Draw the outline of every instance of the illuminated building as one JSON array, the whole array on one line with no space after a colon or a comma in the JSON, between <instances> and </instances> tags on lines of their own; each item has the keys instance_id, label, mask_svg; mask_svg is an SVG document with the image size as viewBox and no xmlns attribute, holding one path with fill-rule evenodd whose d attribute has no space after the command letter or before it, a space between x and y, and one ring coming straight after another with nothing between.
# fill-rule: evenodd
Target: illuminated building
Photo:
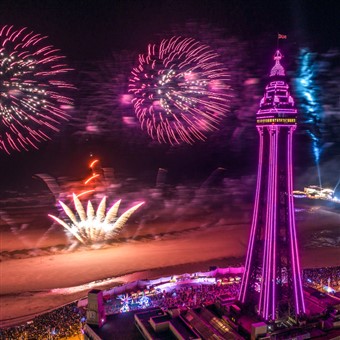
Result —
<instances>
[{"instance_id":1,"label":"illuminated building","mask_svg":"<svg viewBox=\"0 0 340 340\"><path fill-rule=\"evenodd\" d=\"M274 56L275 64L271 70L268 82L256 116L256 124L259 135L259 158L254 209L246 259L244 275L239 296L239 300L245 308L254 308L261 319L271 321L289 317L299 317L306 313L301 278L301 274L294 212L293 189L293 174L292 153L293 133L296 128L297 114L293 98L290 93L283 66L281 64L282 55L278 49Z\"/></svg>"},{"instance_id":2,"label":"illuminated building","mask_svg":"<svg viewBox=\"0 0 340 340\"><path fill-rule=\"evenodd\" d=\"M94 325L99 327L103 326L106 320L106 316L104 306L103 297L103 293L101 290L93 289L88 293L87 321L87 323L91 325Z\"/></svg>"}]
</instances>

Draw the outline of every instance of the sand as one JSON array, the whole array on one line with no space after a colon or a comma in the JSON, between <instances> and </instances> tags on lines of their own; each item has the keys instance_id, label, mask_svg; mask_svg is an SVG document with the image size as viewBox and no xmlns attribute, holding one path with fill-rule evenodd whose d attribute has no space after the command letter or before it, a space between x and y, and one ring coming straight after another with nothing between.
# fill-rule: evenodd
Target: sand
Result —
<instances>
[{"instance_id":1,"label":"sand","mask_svg":"<svg viewBox=\"0 0 340 340\"><path fill-rule=\"evenodd\" d=\"M6 250L8 255L0 263L0 327L2 327L32 318L34 314L52 309L85 296L90 287L86 286L78 290L50 291L59 288L72 287L107 278L117 278L104 286L98 283L91 286L105 287L123 283L140 278L144 279L188 272L208 270L209 266L217 264L222 267L232 266L243 263L249 231L248 216L236 219L216 217L212 218L208 215L193 219L174 223L152 223L141 226L137 225L130 226L122 234L119 242L99 249L78 248L72 251L66 249L67 239L63 233L54 231L48 234L43 240L39 239L40 248L33 251L29 249L30 244L34 244L34 238L39 232L29 229L26 236L14 240L13 232L9 229L2 232L2 250ZM301 244L301 262L303 268L340 265L340 248L331 246L323 241L318 245L310 246L310 237L326 230L338 230L340 219L338 214L318 211L305 216L298 221ZM141 273L127 276L123 275L132 273ZM63 242L62 248L56 246Z\"/></svg>"}]
</instances>

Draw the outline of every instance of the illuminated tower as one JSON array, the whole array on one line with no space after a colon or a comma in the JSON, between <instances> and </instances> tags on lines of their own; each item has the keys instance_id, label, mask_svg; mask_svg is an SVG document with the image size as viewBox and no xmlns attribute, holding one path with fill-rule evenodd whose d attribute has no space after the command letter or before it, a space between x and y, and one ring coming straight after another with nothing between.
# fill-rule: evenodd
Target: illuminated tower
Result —
<instances>
[{"instance_id":1,"label":"illuminated tower","mask_svg":"<svg viewBox=\"0 0 340 340\"><path fill-rule=\"evenodd\" d=\"M282 55L278 49L274 56L275 64L271 70L268 83L256 117L256 124L260 139L259 144L259 160L255 201L250 235L246 257L245 270L240 291L239 300L244 306L254 306L259 316L265 320L273 321L283 317L293 316L298 317L305 313L305 308L301 278L301 274L294 213L292 151L293 133L296 128L297 112L286 80L284 68L281 64Z\"/></svg>"}]
</instances>

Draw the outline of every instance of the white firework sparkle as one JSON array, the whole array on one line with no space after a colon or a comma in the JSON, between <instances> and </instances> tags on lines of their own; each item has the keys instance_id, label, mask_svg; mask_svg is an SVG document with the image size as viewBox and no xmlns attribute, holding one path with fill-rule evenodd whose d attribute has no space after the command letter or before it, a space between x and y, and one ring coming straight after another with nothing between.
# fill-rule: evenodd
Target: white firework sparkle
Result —
<instances>
[{"instance_id":1,"label":"white firework sparkle","mask_svg":"<svg viewBox=\"0 0 340 340\"><path fill-rule=\"evenodd\" d=\"M126 223L129 218L144 202L135 205L126 211L119 217L117 216L119 207L121 200L119 200L110 207L106 213L106 199L105 195L99 204L96 213L90 200L89 202L88 200L86 212L77 195L73 194L73 199L76 211L79 219L77 217L74 213L67 205L60 201L59 202L68 217L72 223L68 223L55 216L49 214L49 216L70 232L78 241L85 245L101 242L113 239L119 232Z\"/></svg>"}]
</instances>

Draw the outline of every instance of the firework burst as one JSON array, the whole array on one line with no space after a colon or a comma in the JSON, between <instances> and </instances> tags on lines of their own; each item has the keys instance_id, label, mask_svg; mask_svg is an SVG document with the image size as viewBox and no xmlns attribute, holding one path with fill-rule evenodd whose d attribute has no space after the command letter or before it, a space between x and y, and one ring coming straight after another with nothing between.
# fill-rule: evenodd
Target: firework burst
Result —
<instances>
[{"instance_id":1,"label":"firework burst","mask_svg":"<svg viewBox=\"0 0 340 340\"><path fill-rule=\"evenodd\" d=\"M139 65L132 70L129 82L129 92L133 94L132 102L137 116L143 129L145 127L149 135L161 143L179 144L183 142L191 144L196 140L205 140L207 132L217 129L218 125L229 109L230 87L228 86L229 78L227 70L218 60L218 55L210 49L210 47L199 42L192 38L173 37L164 40L158 45L149 45L146 54L139 56Z\"/></svg>"},{"instance_id":2,"label":"firework burst","mask_svg":"<svg viewBox=\"0 0 340 340\"><path fill-rule=\"evenodd\" d=\"M123 227L129 218L144 202L138 204L129 209L118 218L117 216L119 207L121 200L120 200L113 204L109 210L105 214L106 206L106 197L103 198L99 204L96 213L90 200L88 201L86 213L82 204L76 195L73 193L73 199L76 211L80 220L78 220L76 216L70 208L62 202L58 201L69 218L71 223L66 222L53 215L48 215L52 218L72 234L77 240L86 245L105 241L113 239Z\"/></svg>"},{"instance_id":3,"label":"firework burst","mask_svg":"<svg viewBox=\"0 0 340 340\"><path fill-rule=\"evenodd\" d=\"M50 45L45 44L46 37L28 30L27 28L16 30L11 26L2 26L0 30L0 149L9 154L13 150L27 150L32 147L37 149L37 143L50 139L48 134L59 130L58 125L69 118L68 110L74 105L72 99L63 95L65 90L74 89L73 85L67 83L61 79L70 69L64 62L64 57L58 54L59 50Z\"/></svg>"}]
</instances>

